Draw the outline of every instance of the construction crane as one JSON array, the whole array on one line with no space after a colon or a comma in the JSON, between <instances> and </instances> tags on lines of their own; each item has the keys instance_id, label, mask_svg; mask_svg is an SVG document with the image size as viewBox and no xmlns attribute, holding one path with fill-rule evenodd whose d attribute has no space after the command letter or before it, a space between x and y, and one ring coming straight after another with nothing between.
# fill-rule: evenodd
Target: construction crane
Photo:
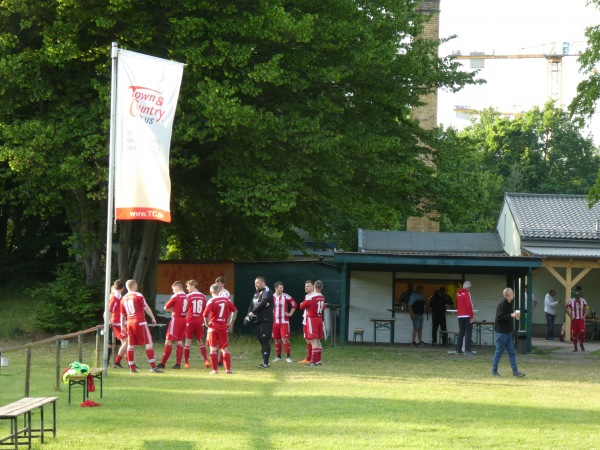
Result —
<instances>
[{"instance_id":1,"label":"construction crane","mask_svg":"<svg viewBox=\"0 0 600 450\"><path fill-rule=\"evenodd\" d=\"M479 115L483 112L480 110L474 109L468 106L462 105L455 105L453 110L457 115L457 117L461 119L470 120L472 115ZM524 112L506 112L496 111L501 116L512 116L519 117L523 116Z\"/></svg>"},{"instance_id":2,"label":"construction crane","mask_svg":"<svg viewBox=\"0 0 600 450\"><path fill-rule=\"evenodd\" d=\"M562 61L564 57L571 56L579 56L581 52L571 53L571 46L569 42L562 42L562 52L556 51L556 43L551 43L551 48L548 53L528 54L510 54L506 55L494 54L488 54L481 52L472 52L468 55L463 55L459 53L455 53L451 55L454 59L463 60L467 59L471 61L471 69L478 69L484 68L485 59L520 59L543 58L547 60L547 96L549 100L554 100L559 107L563 107L562 96Z\"/></svg>"}]
</instances>

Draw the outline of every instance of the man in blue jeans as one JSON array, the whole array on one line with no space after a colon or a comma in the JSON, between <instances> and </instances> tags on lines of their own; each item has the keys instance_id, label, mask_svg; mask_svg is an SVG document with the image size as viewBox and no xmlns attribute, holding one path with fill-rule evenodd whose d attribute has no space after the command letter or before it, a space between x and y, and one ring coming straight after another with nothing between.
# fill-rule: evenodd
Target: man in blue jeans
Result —
<instances>
[{"instance_id":1,"label":"man in blue jeans","mask_svg":"<svg viewBox=\"0 0 600 450\"><path fill-rule=\"evenodd\" d=\"M554 325L556 314L556 308L560 300L556 301L554 297L555 295L555 289L550 289L548 293L546 294L544 304L544 310L546 318L547 324L546 340L554 340L553 335L554 329Z\"/></svg>"},{"instance_id":2,"label":"man in blue jeans","mask_svg":"<svg viewBox=\"0 0 600 450\"><path fill-rule=\"evenodd\" d=\"M513 319L520 319L520 312L514 312L511 303L514 298L514 293L512 289L507 287L503 291L504 299L498 304L495 320L494 330L496 334L495 338L496 342L496 348L492 365L492 375L496 377L500 377L498 370L498 362L506 348L514 377L524 377L525 373L518 371L513 341Z\"/></svg>"}]
</instances>

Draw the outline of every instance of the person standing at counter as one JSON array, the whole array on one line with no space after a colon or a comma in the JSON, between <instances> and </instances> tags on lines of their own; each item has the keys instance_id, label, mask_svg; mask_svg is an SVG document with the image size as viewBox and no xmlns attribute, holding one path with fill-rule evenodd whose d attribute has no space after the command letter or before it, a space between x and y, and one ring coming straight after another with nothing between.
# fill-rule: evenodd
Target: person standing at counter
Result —
<instances>
[{"instance_id":1,"label":"person standing at counter","mask_svg":"<svg viewBox=\"0 0 600 450\"><path fill-rule=\"evenodd\" d=\"M444 287L440 287L440 289L435 292L431 300L432 320L432 345L436 345L437 341L437 332L438 327L442 333L442 345L446 346L448 339L446 319L446 309L453 306L452 300L446 292Z\"/></svg>"},{"instance_id":2,"label":"person standing at counter","mask_svg":"<svg viewBox=\"0 0 600 450\"><path fill-rule=\"evenodd\" d=\"M474 355L477 353L472 351L472 335L474 315L473 314L473 306L470 292L471 284L469 281L465 281L462 288L456 293L457 315L459 327L459 332L457 341L456 354L464 354L470 356ZM463 341L464 343L464 353L463 350Z\"/></svg>"},{"instance_id":3,"label":"person standing at counter","mask_svg":"<svg viewBox=\"0 0 600 450\"><path fill-rule=\"evenodd\" d=\"M413 324L412 339L412 343L414 346L421 345L425 345L422 339L423 318L425 310L425 300L422 295L423 291L423 285L418 285L415 290L410 296L408 307ZM418 335L419 343L416 342L416 338Z\"/></svg>"}]
</instances>

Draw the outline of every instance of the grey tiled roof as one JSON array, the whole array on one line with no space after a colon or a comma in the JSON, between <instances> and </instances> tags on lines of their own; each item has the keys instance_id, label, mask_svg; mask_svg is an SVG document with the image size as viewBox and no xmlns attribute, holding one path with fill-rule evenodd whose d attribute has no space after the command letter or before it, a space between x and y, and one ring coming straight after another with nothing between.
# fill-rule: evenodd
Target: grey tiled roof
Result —
<instances>
[{"instance_id":1,"label":"grey tiled roof","mask_svg":"<svg viewBox=\"0 0 600 450\"><path fill-rule=\"evenodd\" d=\"M432 253L439 254L462 254L495 255L502 256L506 255L500 238L497 233L463 233L382 231L376 231L359 229L359 251L368 252L388 252L414 254Z\"/></svg>"},{"instance_id":2,"label":"grey tiled roof","mask_svg":"<svg viewBox=\"0 0 600 450\"><path fill-rule=\"evenodd\" d=\"M543 247L527 246L522 249L531 256L546 257L559 257L582 258L600 258L600 248L584 248L562 247Z\"/></svg>"},{"instance_id":3,"label":"grey tiled roof","mask_svg":"<svg viewBox=\"0 0 600 450\"><path fill-rule=\"evenodd\" d=\"M592 208L588 208L586 197L581 195L534 194L506 193L505 199L515 219L518 230L523 239L532 238L589 240L600 240L600 205L596 204Z\"/></svg>"}]
</instances>

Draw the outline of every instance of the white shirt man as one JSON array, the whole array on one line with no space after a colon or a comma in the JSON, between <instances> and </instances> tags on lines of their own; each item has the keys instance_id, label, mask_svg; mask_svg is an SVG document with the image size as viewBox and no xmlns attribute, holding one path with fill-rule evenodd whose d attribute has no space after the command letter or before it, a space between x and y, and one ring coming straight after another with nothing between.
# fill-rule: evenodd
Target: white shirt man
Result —
<instances>
[{"instance_id":1,"label":"white shirt man","mask_svg":"<svg viewBox=\"0 0 600 450\"><path fill-rule=\"evenodd\" d=\"M553 335L555 318L556 314L556 307L560 301L556 301L554 297L555 293L555 289L550 289L550 291L546 294L544 302L544 310L546 318L547 324L547 331L546 340L554 340Z\"/></svg>"}]
</instances>

